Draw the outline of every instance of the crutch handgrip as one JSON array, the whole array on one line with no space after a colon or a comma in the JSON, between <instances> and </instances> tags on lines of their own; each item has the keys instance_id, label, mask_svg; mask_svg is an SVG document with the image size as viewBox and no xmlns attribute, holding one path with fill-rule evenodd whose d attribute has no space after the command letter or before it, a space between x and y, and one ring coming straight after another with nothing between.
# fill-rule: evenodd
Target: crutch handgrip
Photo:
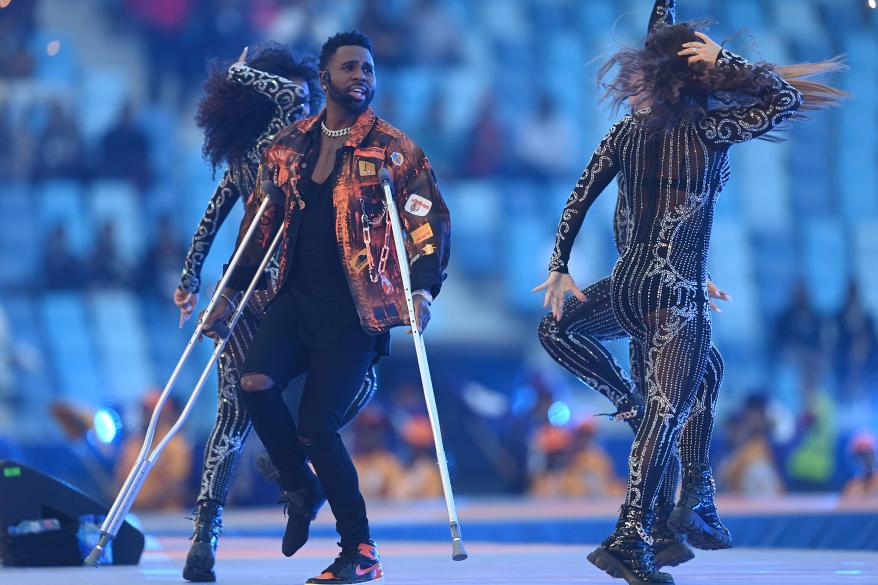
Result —
<instances>
[{"instance_id":1,"label":"crutch handgrip","mask_svg":"<svg viewBox=\"0 0 878 585\"><path fill-rule=\"evenodd\" d=\"M231 335L231 331L227 325L221 321L215 321L209 328L205 328L205 331L210 331L216 333L220 338L224 339L228 339Z\"/></svg>"},{"instance_id":2,"label":"crutch handgrip","mask_svg":"<svg viewBox=\"0 0 878 585\"><path fill-rule=\"evenodd\" d=\"M261 183L261 187L263 191L268 197L273 205L284 205L286 198L286 196L280 188L271 180L266 180Z\"/></svg>"}]
</instances>

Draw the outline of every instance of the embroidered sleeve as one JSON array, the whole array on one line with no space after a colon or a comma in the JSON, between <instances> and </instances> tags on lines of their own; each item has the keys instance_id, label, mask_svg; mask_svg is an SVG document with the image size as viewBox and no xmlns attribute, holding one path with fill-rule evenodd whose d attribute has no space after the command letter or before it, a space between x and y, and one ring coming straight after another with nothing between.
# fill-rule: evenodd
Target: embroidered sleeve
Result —
<instances>
[{"instance_id":1,"label":"embroidered sleeve","mask_svg":"<svg viewBox=\"0 0 878 585\"><path fill-rule=\"evenodd\" d=\"M698 122L698 128L707 140L717 145L728 145L742 142L759 137L775 129L794 115L803 102L802 94L776 73L767 68L752 63L740 56L723 49L717 58L716 67L730 71L745 69L756 69L759 77L771 81L766 89L753 96L756 100L756 104L714 110Z\"/></svg>"},{"instance_id":2,"label":"embroidered sleeve","mask_svg":"<svg viewBox=\"0 0 878 585\"><path fill-rule=\"evenodd\" d=\"M675 24L675 0L656 0L655 4L651 13L647 33L648 34L653 31L656 25L660 22L670 25Z\"/></svg>"},{"instance_id":3,"label":"embroidered sleeve","mask_svg":"<svg viewBox=\"0 0 878 585\"><path fill-rule=\"evenodd\" d=\"M288 125L307 114L309 105L305 89L299 84L278 76L267 73L250 67L244 64L235 63L229 68L228 78L235 82L252 88L256 91L272 99L276 107L274 116L266 133L272 136Z\"/></svg>"},{"instance_id":4,"label":"embroidered sleeve","mask_svg":"<svg viewBox=\"0 0 878 585\"><path fill-rule=\"evenodd\" d=\"M568 273L567 266L572 246L588 210L600 194L619 172L619 168L615 146L628 116L614 125L596 149L569 197L562 213L556 236L554 249L549 265L549 271Z\"/></svg>"},{"instance_id":5,"label":"embroidered sleeve","mask_svg":"<svg viewBox=\"0 0 878 585\"><path fill-rule=\"evenodd\" d=\"M240 196L240 192L233 179L231 173L228 169L224 174L208 204L204 214L200 221L185 259L179 287L183 290L194 293L200 291L200 280L203 263L212 245L217 231L224 221Z\"/></svg>"}]
</instances>

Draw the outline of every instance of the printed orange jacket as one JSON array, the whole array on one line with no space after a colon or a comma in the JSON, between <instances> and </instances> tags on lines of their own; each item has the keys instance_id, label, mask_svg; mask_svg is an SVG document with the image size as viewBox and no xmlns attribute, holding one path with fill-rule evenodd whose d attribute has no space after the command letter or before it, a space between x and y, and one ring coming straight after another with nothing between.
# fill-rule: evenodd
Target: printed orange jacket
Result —
<instances>
[{"instance_id":1,"label":"printed orange jacket","mask_svg":"<svg viewBox=\"0 0 878 585\"><path fill-rule=\"evenodd\" d=\"M423 151L402 132L376 116L369 108L357 118L341 149L341 160L332 190L339 256L364 330L374 334L409 322L403 287L378 172L384 166L393 177L397 206L403 228L413 290L426 289L435 297L439 292L446 273L450 250L450 215L438 189L433 171ZM254 191L249 197L238 237L238 245L266 195L261 187L264 180L272 180L286 195L285 207L270 205L229 282L229 287L241 290L247 287L279 227L285 232L282 238L277 291L285 284L296 245L300 207L304 206L296 185L303 175L301 165L319 145L321 113L295 123L280 132L265 152Z\"/></svg>"}]
</instances>

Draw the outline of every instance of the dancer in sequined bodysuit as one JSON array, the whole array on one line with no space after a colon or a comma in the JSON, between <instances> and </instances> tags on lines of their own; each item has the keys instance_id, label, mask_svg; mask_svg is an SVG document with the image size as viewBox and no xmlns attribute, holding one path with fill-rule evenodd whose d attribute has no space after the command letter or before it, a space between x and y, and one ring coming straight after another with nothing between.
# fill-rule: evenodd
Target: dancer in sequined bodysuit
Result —
<instances>
[{"instance_id":1,"label":"dancer in sequined bodysuit","mask_svg":"<svg viewBox=\"0 0 878 585\"><path fill-rule=\"evenodd\" d=\"M549 355L581 380L608 398L617 410L612 418L626 421L636 433L644 413L642 372L637 367L641 362L642 347L633 339L629 341L632 374L630 379L602 342L629 337L613 313L611 302L612 280L607 277L581 290L585 302L573 295L565 301L562 318L558 322L550 312L539 325L539 340ZM722 356L715 347L711 347L705 376L696 396L695 406L681 434L679 450L674 444L656 504L657 517L651 533L657 566L675 566L695 557L681 536L673 533L666 525L674 507L681 459L684 467L684 478L695 477L700 470L709 469L709 449L714 420L715 407L723 372ZM623 184L620 180L620 190L614 217L614 238L619 254L625 250L629 215ZM648 30L653 30L658 23L675 24L675 0L657 0L651 13ZM718 540L714 547L731 545L728 533L717 520ZM709 282L709 291L714 298L724 299L728 296ZM683 492L695 484L687 480Z\"/></svg>"},{"instance_id":2,"label":"dancer in sequined bodysuit","mask_svg":"<svg viewBox=\"0 0 878 585\"><path fill-rule=\"evenodd\" d=\"M650 533L655 519L655 507L669 459L703 383L711 358L710 313L707 286L706 261L715 199L729 177L728 147L765 135L795 115L806 97L813 108L837 102L841 92L816 82L783 79L783 71L796 78L839 69L837 61L775 69L767 65L755 65L717 45L688 23L674 25L660 24L649 33L643 49L626 49L616 54L601 72L605 74L615 65L621 66L617 79L606 86L617 105L628 100L634 111L615 124L596 150L563 210L547 280L538 290L544 290L556 320L561 320L565 292L586 300L566 271L570 250L589 206L618 174L627 215L625 247L615 265L609 286L612 311L626 333L642 348L635 363L645 391L645 411L631 448L627 494L615 531L588 558L596 566L635 585L673 583L672 576L657 571ZM709 473L703 474L695 501L681 501L668 519L671 528L712 544L723 536L708 530L716 519ZM722 107L708 110L708 98L721 92Z\"/></svg>"},{"instance_id":3,"label":"dancer in sequined bodysuit","mask_svg":"<svg viewBox=\"0 0 878 585\"><path fill-rule=\"evenodd\" d=\"M206 95L198 107L197 122L205 131L204 153L213 165L228 164L200 222L185 260L180 284L174 294L174 302L181 310L180 325L188 319L197 304L202 266L219 228L238 201L244 202L253 190L256 172L264 151L280 130L318 109L321 103L316 66L308 59L301 59L280 45L271 44L264 47L248 60L246 48L237 62L228 67L214 67L205 85ZM214 554L222 526L222 513L245 442L252 429L251 419L239 394L239 383L243 361L266 308L269 291L256 291L220 357L218 365L218 408L214 427L207 441L194 521L193 543L182 575L189 581L215 581ZM371 368L344 419L349 422L369 401L377 389L376 370ZM268 268L274 284L277 272L277 262L274 258Z\"/></svg>"}]
</instances>

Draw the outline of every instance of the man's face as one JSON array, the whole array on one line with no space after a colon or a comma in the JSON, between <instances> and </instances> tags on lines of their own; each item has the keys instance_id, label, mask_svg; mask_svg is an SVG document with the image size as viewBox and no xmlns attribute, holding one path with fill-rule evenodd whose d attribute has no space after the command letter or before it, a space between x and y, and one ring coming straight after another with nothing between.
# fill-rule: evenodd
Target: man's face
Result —
<instances>
[{"instance_id":1,"label":"man's face","mask_svg":"<svg viewBox=\"0 0 878 585\"><path fill-rule=\"evenodd\" d=\"M348 112L359 114L367 108L374 97L376 84L373 59L371 54L366 48L354 45L339 47L327 65L324 75L324 80L327 86L327 99L331 100Z\"/></svg>"}]
</instances>

